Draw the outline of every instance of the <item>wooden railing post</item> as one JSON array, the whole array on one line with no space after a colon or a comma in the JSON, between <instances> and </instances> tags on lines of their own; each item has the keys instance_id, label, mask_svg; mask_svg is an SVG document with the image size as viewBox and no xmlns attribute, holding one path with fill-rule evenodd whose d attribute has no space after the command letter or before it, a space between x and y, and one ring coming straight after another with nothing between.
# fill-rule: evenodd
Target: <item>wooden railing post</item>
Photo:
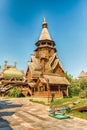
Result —
<instances>
[{"instance_id":1,"label":"wooden railing post","mask_svg":"<svg viewBox=\"0 0 87 130\"><path fill-rule=\"evenodd\" d=\"M47 87L48 95L48 103L51 101L49 100L50 98L50 90L49 83L49 79L46 79L47 83Z\"/></svg>"}]
</instances>

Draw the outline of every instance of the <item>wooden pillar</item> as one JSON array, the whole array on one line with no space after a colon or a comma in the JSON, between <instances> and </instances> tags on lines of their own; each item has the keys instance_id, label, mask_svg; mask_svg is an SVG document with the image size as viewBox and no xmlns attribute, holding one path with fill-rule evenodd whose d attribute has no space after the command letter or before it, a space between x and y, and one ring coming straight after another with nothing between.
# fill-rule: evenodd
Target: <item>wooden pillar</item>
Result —
<instances>
[{"instance_id":1,"label":"wooden pillar","mask_svg":"<svg viewBox=\"0 0 87 130\"><path fill-rule=\"evenodd\" d=\"M66 86L66 91L68 97L68 86Z\"/></svg>"},{"instance_id":2,"label":"wooden pillar","mask_svg":"<svg viewBox=\"0 0 87 130\"><path fill-rule=\"evenodd\" d=\"M50 80L46 79L47 83L47 87L48 95L48 104L50 101L49 102L50 97L50 90L49 81Z\"/></svg>"},{"instance_id":3,"label":"wooden pillar","mask_svg":"<svg viewBox=\"0 0 87 130\"><path fill-rule=\"evenodd\" d=\"M59 97L61 97L60 85L58 85L59 91Z\"/></svg>"}]
</instances>

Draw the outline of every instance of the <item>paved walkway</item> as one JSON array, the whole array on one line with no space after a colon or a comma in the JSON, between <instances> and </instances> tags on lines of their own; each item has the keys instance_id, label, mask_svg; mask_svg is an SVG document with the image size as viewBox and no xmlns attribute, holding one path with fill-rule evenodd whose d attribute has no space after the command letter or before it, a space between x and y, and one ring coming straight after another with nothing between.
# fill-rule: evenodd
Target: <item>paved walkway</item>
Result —
<instances>
[{"instance_id":1,"label":"paved walkway","mask_svg":"<svg viewBox=\"0 0 87 130\"><path fill-rule=\"evenodd\" d=\"M0 130L87 130L87 121L78 118L74 118L63 120L54 119L54 118L48 116L49 112L48 111L48 106L46 106L29 102L29 98L19 98L17 99L0 99Z\"/></svg>"}]
</instances>

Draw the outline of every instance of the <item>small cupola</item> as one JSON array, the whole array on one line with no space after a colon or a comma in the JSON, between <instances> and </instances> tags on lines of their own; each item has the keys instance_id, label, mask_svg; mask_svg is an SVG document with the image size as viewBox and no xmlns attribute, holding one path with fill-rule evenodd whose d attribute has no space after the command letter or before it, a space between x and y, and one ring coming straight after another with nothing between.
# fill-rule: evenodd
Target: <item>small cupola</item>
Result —
<instances>
[{"instance_id":1,"label":"small cupola","mask_svg":"<svg viewBox=\"0 0 87 130\"><path fill-rule=\"evenodd\" d=\"M42 24L42 29L39 40L51 40L50 33L49 35L48 29L48 25L44 16L44 20Z\"/></svg>"},{"instance_id":2,"label":"small cupola","mask_svg":"<svg viewBox=\"0 0 87 130\"><path fill-rule=\"evenodd\" d=\"M45 19L45 16L44 18L44 22L42 24L42 28L48 28L48 25Z\"/></svg>"}]
</instances>

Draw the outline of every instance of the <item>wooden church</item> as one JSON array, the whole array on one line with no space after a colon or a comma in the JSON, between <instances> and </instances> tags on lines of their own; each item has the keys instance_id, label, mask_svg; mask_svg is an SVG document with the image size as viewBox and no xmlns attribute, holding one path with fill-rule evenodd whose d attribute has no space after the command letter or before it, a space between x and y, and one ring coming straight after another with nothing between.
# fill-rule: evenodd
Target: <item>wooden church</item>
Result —
<instances>
[{"instance_id":1,"label":"wooden church","mask_svg":"<svg viewBox=\"0 0 87 130\"><path fill-rule=\"evenodd\" d=\"M65 97L69 96L68 95L68 87L69 83L65 76L65 73L59 60L56 53L57 51L55 47L55 42L52 40L48 31L48 25L44 18L44 20L42 24L42 30L39 39L35 44L36 45L36 49L34 50L34 54L32 55L31 60L28 66L28 68L26 74L26 80L29 85L30 85L32 93L35 97L48 97L48 94L50 98L53 94L56 98Z\"/></svg>"}]
</instances>

